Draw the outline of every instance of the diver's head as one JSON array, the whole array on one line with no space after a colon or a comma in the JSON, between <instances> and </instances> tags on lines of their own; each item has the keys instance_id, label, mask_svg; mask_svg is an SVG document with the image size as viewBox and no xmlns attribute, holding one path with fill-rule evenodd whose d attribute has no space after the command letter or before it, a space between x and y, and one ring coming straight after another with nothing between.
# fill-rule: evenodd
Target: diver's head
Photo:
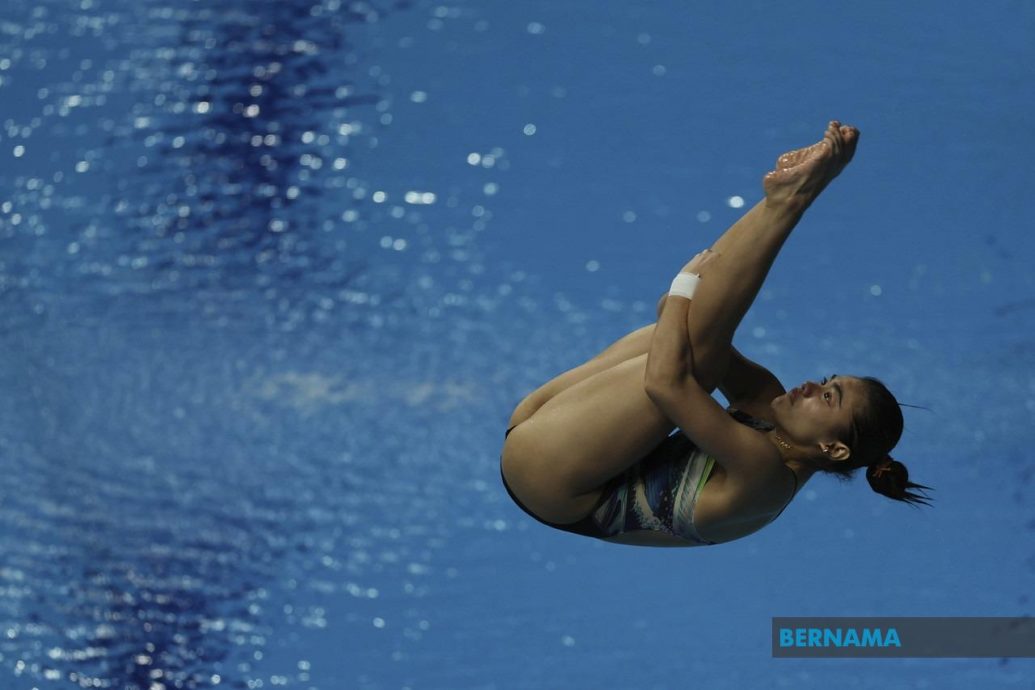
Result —
<instances>
[{"instance_id":1,"label":"diver's head","mask_svg":"<svg viewBox=\"0 0 1035 690\"><path fill-rule=\"evenodd\" d=\"M830 463L841 463L850 461L857 446L854 433L854 422L857 408L868 406L867 394L859 378L835 375L817 382L807 381L773 400L772 405L774 419L785 439L796 446L807 448L816 451L807 455L817 454Z\"/></svg>"},{"instance_id":2,"label":"diver's head","mask_svg":"<svg viewBox=\"0 0 1035 690\"><path fill-rule=\"evenodd\" d=\"M818 382L809 381L774 399L771 405L778 434L793 447L792 456L814 471L827 472L848 480L858 468L867 468L866 475L873 490L890 498L911 502L923 502L923 497L906 490L920 485L909 482L905 465L891 458L890 453L901 438L904 422L899 404L884 384L876 378L833 375Z\"/></svg>"}]
</instances>

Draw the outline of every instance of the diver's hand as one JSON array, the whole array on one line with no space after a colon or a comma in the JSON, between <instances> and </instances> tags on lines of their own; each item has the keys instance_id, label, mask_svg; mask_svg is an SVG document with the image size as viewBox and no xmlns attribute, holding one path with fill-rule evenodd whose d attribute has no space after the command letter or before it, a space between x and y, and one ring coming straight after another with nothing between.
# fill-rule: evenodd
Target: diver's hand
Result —
<instances>
[{"instance_id":1,"label":"diver's hand","mask_svg":"<svg viewBox=\"0 0 1035 690\"><path fill-rule=\"evenodd\" d=\"M681 269L681 272L691 272L700 275L700 271L717 258L722 254L709 249L707 249L697 255ZM660 296L656 309L656 316L659 320L668 296L667 291Z\"/></svg>"}]
</instances>

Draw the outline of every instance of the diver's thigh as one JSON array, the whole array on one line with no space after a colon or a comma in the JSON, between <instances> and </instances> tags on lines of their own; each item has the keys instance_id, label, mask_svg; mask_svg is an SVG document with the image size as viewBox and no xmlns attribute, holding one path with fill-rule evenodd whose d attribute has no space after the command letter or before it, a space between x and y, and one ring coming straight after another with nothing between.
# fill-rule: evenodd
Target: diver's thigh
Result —
<instances>
[{"instance_id":1,"label":"diver's thigh","mask_svg":"<svg viewBox=\"0 0 1035 690\"><path fill-rule=\"evenodd\" d=\"M514 410L508 424L508 428L515 427L530 418L541 407L556 395L590 376L631 358L642 354L648 351L655 324L651 323L637 329L621 337L593 358L556 376L525 397Z\"/></svg>"},{"instance_id":2,"label":"diver's thigh","mask_svg":"<svg viewBox=\"0 0 1035 690\"><path fill-rule=\"evenodd\" d=\"M658 409L646 394L643 385L647 354L628 360L590 376L553 397L530 418L512 431L505 445L503 461L507 478L516 494L544 519L560 522L578 519L578 515L570 515L574 501L598 491L604 484L640 460L668 436L675 427ZM587 501L578 500L579 507Z\"/></svg>"}]
</instances>

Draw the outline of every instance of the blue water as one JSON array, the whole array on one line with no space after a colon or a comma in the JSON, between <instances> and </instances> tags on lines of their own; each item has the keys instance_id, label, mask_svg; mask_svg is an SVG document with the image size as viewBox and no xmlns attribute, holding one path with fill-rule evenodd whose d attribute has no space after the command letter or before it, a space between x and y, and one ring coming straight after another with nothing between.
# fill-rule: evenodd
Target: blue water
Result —
<instances>
[{"instance_id":1,"label":"blue water","mask_svg":"<svg viewBox=\"0 0 1035 690\"><path fill-rule=\"evenodd\" d=\"M397 2L10 2L0 27L0 472L0 688L668 688L1032 688L1030 659L772 660L772 616L1031 616L1035 318L1030 207L1035 9L1030 4L858 3ZM862 483L817 478L769 529L715 549L650 549L607 544L548 529L524 516L499 485L498 458L509 413L527 392L649 321L674 272L761 197L760 178L781 152L813 141L830 118L855 124L863 133L856 159L795 230L735 343L790 384L836 372L878 375L909 408L896 455L935 496L934 508L915 510L879 497Z\"/></svg>"}]
</instances>

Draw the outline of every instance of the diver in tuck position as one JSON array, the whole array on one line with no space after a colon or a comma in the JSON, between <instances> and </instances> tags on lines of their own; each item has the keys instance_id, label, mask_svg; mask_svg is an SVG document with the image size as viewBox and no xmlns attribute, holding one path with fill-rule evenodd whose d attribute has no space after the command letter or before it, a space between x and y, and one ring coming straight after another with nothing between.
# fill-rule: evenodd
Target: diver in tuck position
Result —
<instances>
[{"instance_id":1,"label":"diver in tuck position","mask_svg":"<svg viewBox=\"0 0 1035 690\"><path fill-rule=\"evenodd\" d=\"M909 481L906 467L889 455L901 436L904 421L896 399L877 378L842 375L806 382L788 392L769 370L745 358L732 345L734 332L756 296L780 248L812 202L852 159L859 136L858 129L833 121L818 143L779 156L775 169L763 177L765 198L684 267L658 305L658 321L625 335L593 359L551 380L521 400L510 419L501 458L502 481L513 500L533 518L551 527L618 543L657 546L712 545L748 536L774 520L816 470L846 476L863 467L872 490L898 501L926 504L927 498L908 490L929 488ZM833 288L838 274L809 267L809 279ZM725 410L710 394L717 386L730 404Z\"/></svg>"}]
</instances>

